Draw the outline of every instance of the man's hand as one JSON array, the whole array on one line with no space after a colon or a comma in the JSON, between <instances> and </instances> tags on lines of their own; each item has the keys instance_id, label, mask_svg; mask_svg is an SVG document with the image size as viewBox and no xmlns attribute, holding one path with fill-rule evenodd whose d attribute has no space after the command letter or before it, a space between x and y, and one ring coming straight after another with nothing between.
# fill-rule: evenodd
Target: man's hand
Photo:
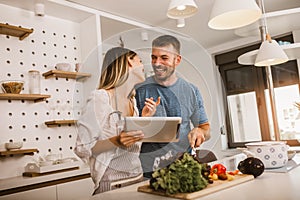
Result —
<instances>
[{"instance_id":1,"label":"man's hand","mask_svg":"<svg viewBox=\"0 0 300 200\"><path fill-rule=\"evenodd\" d=\"M191 148L195 148L198 147L204 142L210 138L210 135L209 130L210 126L209 123L204 123L206 124L202 124L197 127L194 128L189 132L188 137Z\"/></svg>"},{"instance_id":2,"label":"man's hand","mask_svg":"<svg viewBox=\"0 0 300 200\"><path fill-rule=\"evenodd\" d=\"M160 104L160 99L162 98L158 97L156 103L153 99L153 97L149 98L146 98L145 105L142 111L142 116L145 117L149 117L154 115L156 111L156 107Z\"/></svg>"}]
</instances>

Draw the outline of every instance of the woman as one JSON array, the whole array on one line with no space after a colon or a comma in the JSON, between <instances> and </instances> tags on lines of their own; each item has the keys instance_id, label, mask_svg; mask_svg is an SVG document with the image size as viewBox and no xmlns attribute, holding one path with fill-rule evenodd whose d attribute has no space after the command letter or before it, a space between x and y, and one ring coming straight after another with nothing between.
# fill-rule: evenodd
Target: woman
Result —
<instances>
[{"instance_id":1,"label":"woman","mask_svg":"<svg viewBox=\"0 0 300 200\"><path fill-rule=\"evenodd\" d=\"M109 50L105 55L102 68L102 72L98 89L92 92L92 95L88 98L86 106L82 113L82 115L78 121L78 135L76 143L75 152L81 158L89 162L92 178L95 184L95 189L94 194L110 190L117 186L116 183L124 182L128 184L142 180L142 170L139 155L142 140L144 136L142 130L126 132L122 131L122 118L126 116L138 116L138 111L133 93L134 85L144 81L144 67L138 55L134 52L128 49L121 47L116 47ZM156 102L151 98L146 100L147 103L142 111L142 116L151 116L155 113L159 100Z\"/></svg>"}]
</instances>

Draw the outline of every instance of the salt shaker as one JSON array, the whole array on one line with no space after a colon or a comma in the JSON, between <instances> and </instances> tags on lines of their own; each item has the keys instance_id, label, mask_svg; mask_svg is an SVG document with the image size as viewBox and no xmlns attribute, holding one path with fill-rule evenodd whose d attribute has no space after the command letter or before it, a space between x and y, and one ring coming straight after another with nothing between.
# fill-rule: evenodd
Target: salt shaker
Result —
<instances>
[{"instance_id":1,"label":"salt shaker","mask_svg":"<svg viewBox=\"0 0 300 200\"><path fill-rule=\"evenodd\" d=\"M29 72L28 70L29 76L29 93L32 94L40 94L40 72L36 70L30 70Z\"/></svg>"}]
</instances>

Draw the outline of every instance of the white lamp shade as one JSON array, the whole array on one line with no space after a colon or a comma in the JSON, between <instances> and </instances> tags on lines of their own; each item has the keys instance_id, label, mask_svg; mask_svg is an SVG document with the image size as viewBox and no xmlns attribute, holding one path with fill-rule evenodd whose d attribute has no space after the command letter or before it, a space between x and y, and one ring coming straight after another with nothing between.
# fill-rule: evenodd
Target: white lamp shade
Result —
<instances>
[{"instance_id":1,"label":"white lamp shade","mask_svg":"<svg viewBox=\"0 0 300 200\"><path fill-rule=\"evenodd\" d=\"M254 65L259 67L268 66L274 65L281 64L288 61L289 59L285 52L283 50L275 40L270 40L272 41L265 40L261 45L258 52Z\"/></svg>"},{"instance_id":2,"label":"white lamp shade","mask_svg":"<svg viewBox=\"0 0 300 200\"><path fill-rule=\"evenodd\" d=\"M286 54L290 60L300 59L300 43L292 43L294 44L280 45L280 46ZM259 49L257 49L243 54L238 57L238 63L242 65L254 65L257 55Z\"/></svg>"},{"instance_id":3,"label":"white lamp shade","mask_svg":"<svg viewBox=\"0 0 300 200\"><path fill-rule=\"evenodd\" d=\"M171 0L171 2L170 2L167 14L168 17L174 19L185 18L190 17L195 14L198 10L198 8L194 0Z\"/></svg>"},{"instance_id":4,"label":"white lamp shade","mask_svg":"<svg viewBox=\"0 0 300 200\"><path fill-rule=\"evenodd\" d=\"M234 29L237 28L248 25L256 21L262 16L262 12L261 10L256 3L255 0L215 0L211 13L209 23L208 21L208 26L213 29L220 30Z\"/></svg>"}]
</instances>

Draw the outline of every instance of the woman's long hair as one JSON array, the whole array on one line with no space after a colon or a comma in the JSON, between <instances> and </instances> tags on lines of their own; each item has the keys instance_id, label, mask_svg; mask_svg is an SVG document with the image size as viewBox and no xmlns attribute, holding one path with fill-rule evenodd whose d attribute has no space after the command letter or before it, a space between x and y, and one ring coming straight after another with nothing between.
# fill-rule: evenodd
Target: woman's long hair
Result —
<instances>
[{"instance_id":1,"label":"woman's long hair","mask_svg":"<svg viewBox=\"0 0 300 200\"><path fill-rule=\"evenodd\" d=\"M120 47L115 47L107 51L104 58L101 73L100 81L98 89L111 89L121 85L127 80L128 76L129 67L128 64L128 58L133 59L137 54L133 51L126 48Z\"/></svg>"}]
</instances>

